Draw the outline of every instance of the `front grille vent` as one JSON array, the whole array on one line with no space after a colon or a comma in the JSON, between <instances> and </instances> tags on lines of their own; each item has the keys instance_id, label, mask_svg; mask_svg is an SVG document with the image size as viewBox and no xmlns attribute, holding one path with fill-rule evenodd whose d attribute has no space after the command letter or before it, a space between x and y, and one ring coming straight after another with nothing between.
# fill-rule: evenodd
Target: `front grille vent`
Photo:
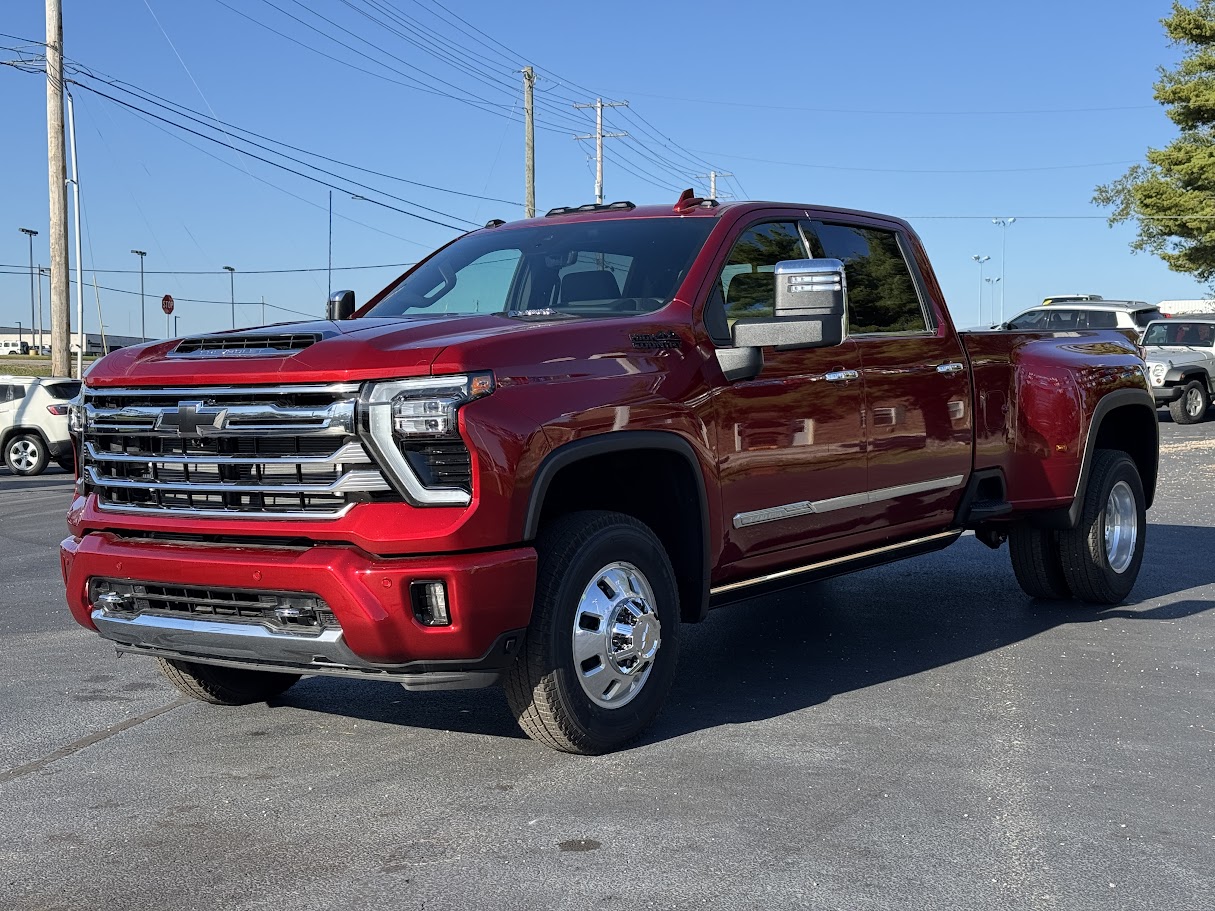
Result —
<instances>
[{"instance_id":1,"label":"front grille vent","mask_svg":"<svg viewBox=\"0 0 1215 911\"><path fill-rule=\"evenodd\" d=\"M162 583L140 582L95 578L90 581L90 603L120 616L137 616L143 614L261 625L275 632L309 635L340 626L327 603L319 597L309 593L167 585Z\"/></svg>"},{"instance_id":2,"label":"front grille vent","mask_svg":"<svg viewBox=\"0 0 1215 911\"><path fill-rule=\"evenodd\" d=\"M355 433L354 420L358 384L334 384L325 386L84 390L83 479L103 511L281 519L338 518L359 502L399 499Z\"/></svg>"},{"instance_id":3,"label":"front grille vent","mask_svg":"<svg viewBox=\"0 0 1215 911\"><path fill-rule=\"evenodd\" d=\"M305 349L320 341L322 337L320 333L284 333L280 334L225 334L184 339L173 351L174 356L214 357L231 356L264 356L285 355Z\"/></svg>"}]
</instances>

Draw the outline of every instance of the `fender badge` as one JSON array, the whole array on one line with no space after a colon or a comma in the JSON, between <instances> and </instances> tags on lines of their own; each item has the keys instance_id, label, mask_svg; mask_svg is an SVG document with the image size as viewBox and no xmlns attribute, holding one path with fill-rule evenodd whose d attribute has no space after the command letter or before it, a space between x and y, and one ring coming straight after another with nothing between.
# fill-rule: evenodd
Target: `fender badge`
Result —
<instances>
[{"instance_id":1,"label":"fender badge","mask_svg":"<svg viewBox=\"0 0 1215 911\"><path fill-rule=\"evenodd\" d=\"M682 347L682 340L676 332L667 330L651 333L631 334L632 346L637 349L677 349Z\"/></svg>"}]
</instances>

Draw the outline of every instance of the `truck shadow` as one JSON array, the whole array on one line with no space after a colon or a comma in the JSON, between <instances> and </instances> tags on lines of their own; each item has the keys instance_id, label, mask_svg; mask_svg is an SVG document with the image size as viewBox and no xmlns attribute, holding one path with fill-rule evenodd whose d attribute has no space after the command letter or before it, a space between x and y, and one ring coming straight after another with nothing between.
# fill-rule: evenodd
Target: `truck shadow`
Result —
<instances>
[{"instance_id":1,"label":"truck shadow","mask_svg":"<svg viewBox=\"0 0 1215 911\"><path fill-rule=\"evenodd\" d=\"M1215 528L1152 524L1143 569L1130 603L1103 610L1074 603L1033 601L1019 592L1005 550L992 551L969 536L942 552L748 602L714 612L704 624L682 627L681 662L667 705L641 744L651 743L714 727L758 721L803 710L842 694L971 659L1062 626L1120 619L1150 622L1175 621L1210 610L1215 602L1187 596L1191 590L1213 582L1208 564L1192 555L1215 553ZM403 726L512 738L521 737L499 688L415 695L383 684L331 678L311 678L288 692L278 704Z\"/></svg>"}]
</instances>

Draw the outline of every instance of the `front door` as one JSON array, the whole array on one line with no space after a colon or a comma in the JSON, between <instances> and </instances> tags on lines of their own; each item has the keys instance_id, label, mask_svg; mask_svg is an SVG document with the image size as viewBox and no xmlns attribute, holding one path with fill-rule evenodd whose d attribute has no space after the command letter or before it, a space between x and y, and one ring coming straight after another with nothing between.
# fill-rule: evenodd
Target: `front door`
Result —
<instances>
[{"instance_id":1,"label":"front door","mask_svg":"<svg viewBox=\"0 0 1215 911\"><path fill-rule=\"evenodd\" d=\"M726 563L851 532L864 509L867 485L861 366L857 345L849 340L836 347L789 350L763 349L764 365L758 377L733 383L716 391L713 408L726 543L722 558ZM706 306L724 310L724 315L706 313L706 323L726 327L739 318L773 316L776 262L808 258L808 253L796 221L766 221L749 227L733 246Z\"/></svg>"}]
</instances>

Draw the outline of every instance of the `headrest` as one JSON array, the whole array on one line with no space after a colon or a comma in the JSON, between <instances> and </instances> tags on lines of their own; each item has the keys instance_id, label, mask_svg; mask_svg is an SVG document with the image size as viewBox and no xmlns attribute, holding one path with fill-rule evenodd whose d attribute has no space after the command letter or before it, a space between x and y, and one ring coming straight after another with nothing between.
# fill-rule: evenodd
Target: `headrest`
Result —
<instances>
[{"instance_id":1,"label":"headrest","mask_svg":"<svg viewBox=\"0 0 1215 911\"><path fill-rule=\"evenodd\" d=\"M614 300L620 298L620 290L615 277L610 271L593 270L567 273L561 280L560 303L564 304L574 301L605 300Z\"/></svg>"}]
</instances>

